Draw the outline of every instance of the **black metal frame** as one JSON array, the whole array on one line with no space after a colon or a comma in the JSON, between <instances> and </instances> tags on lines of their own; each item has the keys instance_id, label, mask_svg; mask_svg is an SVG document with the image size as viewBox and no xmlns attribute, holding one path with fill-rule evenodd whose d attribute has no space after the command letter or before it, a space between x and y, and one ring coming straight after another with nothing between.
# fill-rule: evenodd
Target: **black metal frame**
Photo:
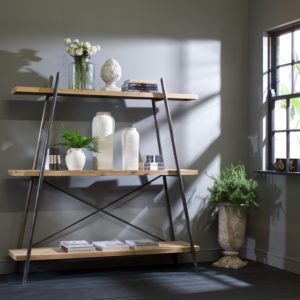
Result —
<instances>
[{"instance_id":1,"label":"black metal frame","mask_svg":"<svg viewBox=\"0 0 300 300\"><path fill-rule=\"evenodd\" d=\"M286 25L280 28L277 28L268 32L268 161L268 170L273 170L274 168L275 157L274 148L274 142L276 133L286 133L286 158L285 171L289 173L290 147L290 132L300 132L300 129L291 129L290 127L291 99L300 97L300 92L295 93L294 70L294 65L300 64L300 61L296 61L294 58L294 37L293 32L300 29L300 22ZM291 62L280 65L277 63L278 47L277 39L279 36L288 32L292 32L291 51ZM286 66L291 66L291 85L292 93L285 95L279 95L278 86L278 70ZM274 117L275 101L286 100L286 129L282 130L275 130Z\"/></svg>"},{"instance_id":2,"label":"black metal frame","mask_svg":"<svg viewBox=\"0 0 300 300\"><path fill-rule=\"evenodd\" d=\"M102 207L99 207L89 202L66 191L50 182L44 179L45 163L53 122L57 99L57 94L60 74L57 73L53 90L53 95L46 97L42 114L36 149L33 165L33 169L37 169L42 142L41 141L43 130L45 131L45 138L41 160L40 173L38 178L35 196L32 220L30 225L30 229L25 263L23 275L23 284L27 283L29 270L32 247L39 245L68 229L93 216L101 212L158 240L163 241L163 239L137 226L130 223L106 210L109 207L162 177L167 207L167 213L169 221L171 239L175 241L175 235L171 207L170 199L168 191L167 176L158 176L114 200ZM40 200L40 196L43 182L50 186L93 208L93 212L82 218L49 235L41 240L33 243L34 234ZM177 172L181 197L189 240L190 240L191 250L195 271L198 270L196 253L192 233L182 177L177 154L170 111L167 96L163 79L161 77L161 82L163 98L172 146ZM28 215L35 179L31 177L29 184L26 200L22 225L21 228L18 246L21 248L23 244ZM152 107L158 146L159 154L162 155L162 149L159 128L157 118L157 109L155 101L152 99ZM49 102L52 103L50 110L48 124L45 130L45 122ZM53 79L51 76L49 85L51 88Z\"/></svg>"}]
</instances>

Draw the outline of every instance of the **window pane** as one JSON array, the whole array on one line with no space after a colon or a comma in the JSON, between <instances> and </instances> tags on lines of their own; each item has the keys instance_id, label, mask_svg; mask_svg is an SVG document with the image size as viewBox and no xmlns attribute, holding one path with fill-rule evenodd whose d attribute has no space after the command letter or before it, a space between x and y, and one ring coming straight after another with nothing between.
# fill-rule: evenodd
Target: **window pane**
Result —
<instances>
[{"instance_id":1,"label":"window pane","mask_svg":"<svg viewBox=\"0 0 300 300\"><path fill-rule=\"evenodd\" d=\"M300 100L299 98L295 98L290 100L290 129L300 129Z\"/></svg>"},{"instance_id":2,"label":"window pane","mask_svg":"<svg viewBox=\"0 0 300 300\"><path fill-rule=\"evenodd\" d=\"M278 158L286 158L286 133L275 133L274 138L274 153L275 159Z\"/></svg>"},{"instance_id":3,"label":"window pane","mask_svg":"<svg viewBox=\"0 0 300 300\"><path fill-rule=\"evenodd\" d=\"M291 89L291 66L287 66L283 67L280 67L278 70L278 91L279 95L284 95L289 94L292 92Z\"/></svg>"},{"instance_id":4,"label":"window pane","mask_svg":"<svg viewBox=\"0 0 300 300\"><path fill-rule=\"evenodd\" d=\"M291 132L290 135L290 158L300 158L300 132Z\"/></svg>"},{"instance_id":5,"label":"window pane","mask_svg":"<svg viewBox=\"0 0 300 300\"><path fill-rule=\"evenodd\" d=\"M294 92L300 92L300 65L299 63L294 65L294 86L295 84L294 89L295 89Z\"/></svg>"},{"instance_id":6,"label":"window pane","mask_svg":"<svg viewBox=\"0 0 300 300\"><path fill-rule=\"evenodd\" d=\"M289 32L278 37L277 40L277 45L278 54L277 61L277 65L279 65L292 62L291 61L291 38L291 32Z\"/></svg>"},{"instance_id":7,"label":"window pane","mask_svg":"<svg viewBox=\"0 0 300 300\"><path fill-rule=\"evenodd\" d=\"M280 100L275 102L274 117L274 130L285 130L286 128L286 100Z\"/></svg>"},{"instance_id":8,"label":"window pane","mask_svg":"<svg viewBox=\"0 0 300 300\"><path fill-rule=\"evenodd\" d=\"M294 33L294 51L295 57L293 58L297 61L300 61L300 30L296 30Z\"/></svg>"}]
</instances>

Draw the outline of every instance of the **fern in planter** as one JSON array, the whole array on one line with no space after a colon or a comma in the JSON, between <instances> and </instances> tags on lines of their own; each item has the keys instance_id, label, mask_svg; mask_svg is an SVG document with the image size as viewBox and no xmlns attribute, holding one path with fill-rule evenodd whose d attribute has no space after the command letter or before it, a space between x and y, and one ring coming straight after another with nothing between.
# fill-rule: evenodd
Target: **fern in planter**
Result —
<instances>
[{"instance_id":1,"label":"fern in planter","mask_svg":"<svg viewBox=\"0 0 300 300\"><path fill-rule=\"evenodd\" d=\"M210 193L210 202L213 204L225 203L229 203L235 206L243 206L249 208L256 208L259 206L255 190L257 187L257 183L254 179L247 178L244 165L239 164L237 165L231 165L222 169L220 176L212 176L213 182L214 182L212 187L208 189Z\"/></svg>"},{"instance_id":2,"label":"fern in planter","mask_svg":"<svg viewBox=\"0 0 300 300\"><path fill-rule=\"evenodd\" d=\"M56 145L63 146L67 146L71 148L79 148L86 149L92 151L97 152L96 147L96 138L84 136L80 135L76 128L73 132L63 126L62 127L63 129L62 138L65 139L65 142L56 144Z\"/></svg>"}]
</instances>

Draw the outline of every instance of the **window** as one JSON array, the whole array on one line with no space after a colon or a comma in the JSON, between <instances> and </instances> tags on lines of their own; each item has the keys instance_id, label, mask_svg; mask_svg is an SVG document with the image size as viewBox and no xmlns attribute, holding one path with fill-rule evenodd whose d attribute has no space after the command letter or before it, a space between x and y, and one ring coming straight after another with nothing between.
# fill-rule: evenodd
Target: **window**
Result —
<instances>
[{"instance_id":1,"label":"window","mask_svg":"<svg viewBox=\"0 0 300 300\"><path fill-rule=\"evenodd\" d=\"M276 159L286 159L285 170L289 171L287 166L290 165L292 159L300 159L300 22L268 32L269 64L269 76L268 83L269 87L268 100L268 168L273 170Z\"/></svg>"}]
</instances>

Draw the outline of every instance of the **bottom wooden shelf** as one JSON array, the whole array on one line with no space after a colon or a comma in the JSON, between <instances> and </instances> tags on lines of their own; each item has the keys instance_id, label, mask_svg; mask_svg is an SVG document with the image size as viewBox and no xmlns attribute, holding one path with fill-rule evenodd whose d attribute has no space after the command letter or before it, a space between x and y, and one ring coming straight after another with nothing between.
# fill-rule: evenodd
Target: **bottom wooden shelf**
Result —
<instances>
[{"instance_id":1,"label":"bottom wooden shelf","mask_svg":"<svg viewBox=\"0 0 300 300\"><path fill-rule=\"evenodd\" d=\"M99 251L79 252L75 252L67 253L62 250L58 247L52 248L33 248L31 254L31 261L48 260L82 259L89 258L112 257L143 255L169 254L176 253L187 253L191 252L190 244L182 241L172 241L170 242L160 242L158 247L154 247L150 249L140 249L136 250L132 249L128 250L108 251ZM9 256L16 261L25 261L26 259L27 249L9 249ZM201 247L195 244L195 251L199 252Z\"/></svg>"}]
</instances>

